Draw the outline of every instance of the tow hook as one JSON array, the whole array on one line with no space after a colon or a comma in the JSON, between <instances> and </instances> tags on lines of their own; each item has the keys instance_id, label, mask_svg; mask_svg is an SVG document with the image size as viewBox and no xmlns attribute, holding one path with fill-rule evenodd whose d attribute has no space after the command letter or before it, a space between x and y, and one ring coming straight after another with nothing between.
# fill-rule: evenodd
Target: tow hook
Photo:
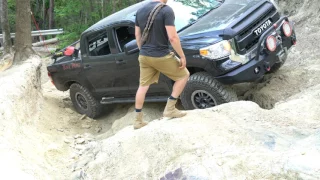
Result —
<instances>
[{"instance_id":1,"label":"tow hook","mask_svg":"<svg viewBox=\"0 0 320 180\"><path fill-rule=\"evenodd\" d=\"M264 65L265 70L269 72L271 69L269 62L265 62Z\"/></svg>"}]
</instances>

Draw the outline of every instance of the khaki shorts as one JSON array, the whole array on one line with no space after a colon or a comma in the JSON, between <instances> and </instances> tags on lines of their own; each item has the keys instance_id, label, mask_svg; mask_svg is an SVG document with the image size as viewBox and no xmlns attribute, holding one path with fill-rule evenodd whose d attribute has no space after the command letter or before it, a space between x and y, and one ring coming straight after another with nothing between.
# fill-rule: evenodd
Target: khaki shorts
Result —
<instances>
[{"instance_id":1,"label":"khaki shorts","mask_svg":"<svg viewBox=\"0 0 320 180\"><path fill-rule=\"evenodd\" d=\"M143 86L147 86L158 82L160 76L160 72L162 73L169 78L174 81L177 81L184 78L189 75L189 70L188 72L187 68L181 69L179 68L180 64L176 59L174 53L171 53L163 57L151 57L147 56L139 55L140 70L140 85Z\"/></svg>"}]
</instances>

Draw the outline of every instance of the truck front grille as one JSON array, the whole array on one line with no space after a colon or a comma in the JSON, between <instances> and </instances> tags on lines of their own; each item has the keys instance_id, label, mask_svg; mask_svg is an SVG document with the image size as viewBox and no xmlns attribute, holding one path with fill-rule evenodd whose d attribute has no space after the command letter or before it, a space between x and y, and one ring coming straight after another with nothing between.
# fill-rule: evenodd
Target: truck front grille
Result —
<instances>
[{"instance_id":1,"label":"truck front grille","mask_svg":"<svg viewBox=\"0 0 320 180\"><path fill-rule=\"evenodd\" d=\"M246 54L247 51L251 48L258 43L260 36L264 33L262 33L258 36L254 33L255 29L256 29L263 23L269 19L270 19L272 23L276 22L280 17L280 16L273 4L269 2L266 2L260 6L250 14L247 16L243 18L243 20L236 24L233 28L237 29L239 33L235 36L235 41L238 55L239 54Z\"/></svg>"},{"instance_id":2,"label":"truck front grille","mask_svg":"<svg viewBox=\"0 0 320 180\"><path fill-rule=\"evenodd\" d=\"M248 44L245 48L246 50L250 50L253 46L257 44L259 40L259 38L255 38L255 40Z\"/></svg>"},{"instance_id":3,"label":"truck front grille","mask_svg":"<svg viewBox=\"0 0 320 180\"><path fill-rule=\"evenodd\" d=\"M277 11L275 10L277 9L273 8L271 9L270 9L260 17L254 22L251 24L246 28L240 32L238 36L239 36L240 39L246 36L251 33L252 33L253 30L265 21L269 17Z\"/></svg>"}]
</instances>

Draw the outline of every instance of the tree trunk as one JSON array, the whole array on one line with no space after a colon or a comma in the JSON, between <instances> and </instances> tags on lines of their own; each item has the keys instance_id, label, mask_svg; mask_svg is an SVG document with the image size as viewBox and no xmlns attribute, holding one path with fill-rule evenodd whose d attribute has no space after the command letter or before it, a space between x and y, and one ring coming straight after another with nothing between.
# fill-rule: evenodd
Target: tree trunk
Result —
<instances>
[{"instance_id":1,"label":"tree trunk","mask_svg":"<svg viewBox=\"0 0 320 180\"><path fill-rule=\"evenodd\" d=\"M10 28L8 18L7 0L1 0L1 18L2 32L3 36L4 50L4 54L11 53L11 49L12 45L11 41Z\"/></svg>"},{"instance_id":2,"label":"tree trunk","mask_svg":"<svg viewBox=\"0 0 320 180\"><path fill-rule=\"evenodd\" d=\"M85 11L85 25L89 24L88 23L88 13L89 12Z\"/></svg>"},{"instance_id":3,"label":"tree trunk","mask_svg":"<svg viewBox=\"0 0 320 180\"><path fill-rule=\"evenodd\" d=\"M58 38L53 38L48 40L47 40L35 43L32 44L33 47L37 47L42 46L49 44L56 43L58 42Z\"/></svg>"},{"instance_id":4,"label":"tree trunk","mask_svg":"<svg viewBox=\"0 0 320 180\"><path fill-rule=\"evenodd\" d=\"M87 21L86 25L91 23L95 20L94 19L91 15L89 19L89 15L93 13L94 11L95 13L95 8L94 4L97 4L92 0L88 0L88 4L90 5L90 11L88 12L89 11L85 11L86 13L86 17ZM89 6L84 6L87 7Z\"/></svg>"},{"instance_id":5,"label":"tree trunk","mask_svg":"<svg viewBox=\"0 0 320 180\"><path fill-rule=\"evenodd\" d=\"M104 17L104 0L101 0L101 17L102 15L101 19L105 18Z\"/></svg>"},{"instance_id":6,"label":"tree trunk","mask_svg":"<svg viewBox=\"0 0 320 180\"><path fill-rule=\"evenodd\" d=\"M116 11L116 0L112 0L112 13L115 13Z\"/></svg>"},{"instance_id":7,"label":"tree trunk","mask_svg":"<svg viewBox=\"0 0 320 180\"><path fill-rule=\"evenodd\" d=\"M50 0L49 15L49 29L52 29L54 26L54 0Z\"/></svg>"},{"instance_id":8,"label":"tree trunk","mask_svg":"<svg viewBox=\"0 0 320 180\"><path fill-rule=\"evenodd\" d=\"M43 0L42 13L42 18L43 20L42 25L42 29L46 29L45 26L46 18L45 13L46 15L46 5L45 7L46 0Z\"/></svg>"},{"instance_id":9,"label":"tree trunk","mask_svg":"<svg viewBox=\"0 0 320 180\"><path fill-rule=\"evenodd\" d=\"M30 0L16 0L16 27L15 42L15 46L14 63L16 64L27 59L33 54L35 53L32 48L31 27L31 17Z\"/></svg>"}]
</instances>

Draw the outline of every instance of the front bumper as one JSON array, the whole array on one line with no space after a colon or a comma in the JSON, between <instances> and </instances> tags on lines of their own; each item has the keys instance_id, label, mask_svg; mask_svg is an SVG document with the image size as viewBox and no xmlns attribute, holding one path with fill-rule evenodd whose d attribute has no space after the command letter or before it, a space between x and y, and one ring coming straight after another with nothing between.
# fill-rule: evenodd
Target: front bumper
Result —
<instances>
[{"instance_id":1,"label":"front bumper","mask_svg":"<svg viewBox=\"0 0 320 180\"><path fill-rule=\"evenodd\" d=\"M296 37L294 28L292 23L290 22L293 28L293 32L291 36L287 37L281 34L281 25L276 28L271 28L262 34L259 40L258 45L256 48L256 56L247 63L232 71L226 74L216 77L215 78L219 81L224 84L234 84L246 82L253 82L262 77L272 68L275 63L279 63L286 60L289 50L296 42ZM273 52L268 51L265 47L264 43L266 38L270 35L276 32L276 35L282 37L277 40L277 49ZM287 17L282 17L276 24L282 24L282 21L285 20L289 21Z\"/></svg>"}]
</instances>

